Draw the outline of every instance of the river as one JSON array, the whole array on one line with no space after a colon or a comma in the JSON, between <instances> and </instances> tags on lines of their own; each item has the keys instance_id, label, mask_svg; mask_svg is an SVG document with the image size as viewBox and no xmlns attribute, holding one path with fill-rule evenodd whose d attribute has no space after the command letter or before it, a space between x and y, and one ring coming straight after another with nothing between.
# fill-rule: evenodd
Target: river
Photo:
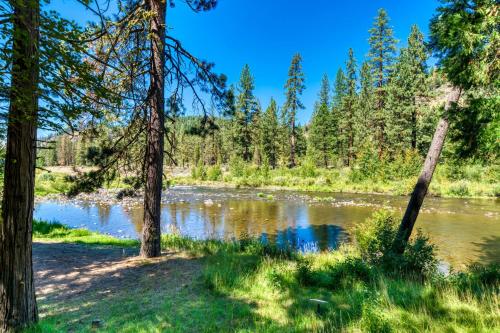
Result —
<instances>
[{"instance_id":1,"label":"river","mask_svg":"<svg viewBox=\"0 0 500 333\"><path fill-rule=\"evenodd\" d=\"M301 192L178 186L165 191L163 195L162 231L166 233L173 232L199 239L213 238L230 239L248 236L258 237L266 241L288 244L305 251L316 251L336 248L343 242L351 240L349 232L356 223L362 222L376 210L383 208L393 210L399 218L406 205L408 197L371 194L322 193L305 193ZM438 246L438 255L441 260L459 269L470 263L500 263L500 201L496 199L461 199L428 197L425 202L416 224ZM59 222L74 227L81 227L122 238L139 238L142 222L143 209L139 198L122 202L89 198L64 199L63 197L37 200L34 214L36 219Z\"/></svg>"}]
</instances>

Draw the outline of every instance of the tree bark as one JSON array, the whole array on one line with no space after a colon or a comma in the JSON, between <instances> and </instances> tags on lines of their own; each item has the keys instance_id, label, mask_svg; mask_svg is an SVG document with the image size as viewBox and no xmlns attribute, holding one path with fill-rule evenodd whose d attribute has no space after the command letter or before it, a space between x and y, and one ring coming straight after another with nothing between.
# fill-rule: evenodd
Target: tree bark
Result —
<instances>
[{"instance_id":1,"label":"tree bark","mask_svg":"<svg viewBox=\"0 0 500 333\"><path fill-rule=\"evenodd\" d=\"M32 265L32 224L34 201L34 178L36 155L36 138L38 99L39 58L38 54L39 32L39 2L31 0L19 0L10 2L14 10L13 19L13 43L10 102L8 118L7 141L4 176L4 190L2 206L2 221L0 221L0 332L14 332L38 320Z\"/></svg>"},{"instance_id":2,"label":"tree bark","mask_svg":"<svg viewBox=\"0 0 500 333\"><path fill-rule=\"evenodd\" d=\"M290 147L290 159L289 164L290 168L292 168L296 166L296 157L295 159L296 151L296 137L295 118L295 112L293 112L293 114L291 122L291 128Z\"/></svg>"},{"instance_id":3,"label":"tree bark","mask_svg":"<svg viewBox=\"0 0 500 333\"><path fill-rule=\"evenodd\" d=\"M163 0L148 0L149 8L153 15L150 21L151 57L149 104L150 111L148 122L148 135L145 160L146 164L146 175L144 205L144 222L142 234L141 251L141 255L145 257L156 257L161 255L161 246L160 242L161 234L160 218L161 212L161 200L164 150L164 93L165 35L166 13L166 2Z\"/></svg>"},{"instance_id":4,"label":"tree bark","mask_svg":"<svg viewBox=\"0 0 500 333\"><path fill-rule=\"evenodd\" d=\"M431 180L439 159L443 147L449 124L446 114L452 106L458 102L461 91L457 88L453 88L447 99L445 107L445 115L439 121L436 129L420 175L412 193L411 197L401 223L396 237L394 241L394 248L396 252L403 253L406 245L410 237L420 210L428 190Z\"/></svg>"}]
</instances>

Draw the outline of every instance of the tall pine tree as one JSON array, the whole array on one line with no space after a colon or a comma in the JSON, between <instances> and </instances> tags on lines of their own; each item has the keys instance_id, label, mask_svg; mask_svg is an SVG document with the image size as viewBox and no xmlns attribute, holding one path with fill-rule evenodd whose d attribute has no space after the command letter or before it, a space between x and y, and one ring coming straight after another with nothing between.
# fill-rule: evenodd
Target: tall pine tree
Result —
<instances>
[{"instance_id":1,"label":"tall pine tree","mask_svg":"<svg viewBox=\"0 0 500 333\"><path fill-rule=\"evenodd\" d=\"M361 65L360 76L360 89L356 111L356 121L355 146L357 151L358 151L369 144L371 145L373 137L372 136L374 104L374 93L373 80L369 63L365 62Z\"/></svg>"},{"instance_id":2,"label":"tall pine tree","mask_svg":"<svg viewBox=\"0 0 500 333\"><path fill-rule=\"evenodd\" d=\"M375 100L375 112L374 117L377 134L376 137L379 153L379 157L381 156L385 147L385 125L386 117L384 112L387 98L386 88L387 82L393 67L396 48L396 41L393 35L393 31L389 24L389 17L384 9L379 9L378 13L373 26L369 31L370 35L369 39L370 49L368 54L374 80L376 97Z\"/></svg>"},{"instance_id":3,"label":"tall pine tree","mask_svg":"<svg viewBox=\"0 0 500 333\"><path fill-rule=\"evenodd\" d=\"M271 101L262 118L262 124L261 128L262 132L262 145L263 155L269 165L273 168L277 166L279 155L279 147L277 139L277 136L279 132L278 113L278 108L275 100L271 97Z\"/></svg>"},{"instance_id":4,"label":"tall pine tree","mask_svg":"<svg viewBox=\"0 0 500 333\"><path fill-rule=\"evenodd\" d=\"M340 158L344 153L345 148L341 139L343 135L340 125L342 117L342 106L343 100L347 93L347 80L343 71L340 67L337 72L335 80L334 85L331 110L331 123L332 131L334 134L334 153Z\"/></svg>"},{"instance_id":5,"label":"tall pine tree","mask_svg":"<svg viewBox=\"0 0 500 333\"><path fill-rule=\"evenodd\" d=\"M392 110L388 119L387 138L392 149L399 151L417 148L418 120L426 98L429 94L427 75L427 67L426 62L428 57L424 43L424 37L415 24L411 29L411 33L408 39L408 46L402 49L396 63L388 88L388 109Z\"/></svg>"},{"instance_id":6,"label":"tall pine tree","mask_svg":"<svg viewBox=\"0 0 500 333\"><path fill-rule=\"evenodd\" d=\"M296 122L297 112L302 109L304 109L304 106L300 99L300 96L305 88L305 83L304 85L305 77L302 68L302 56L298 53L293 56L288 73L288 79L285 85L286 93L286 101L283 110L284 118L289 134L290 151L289 160L289 167L294 167L297 163L296 159L297 149L297 126Z\"/></svg>"},{"instance_id":7,"label":"tall pine tree","mask_svg":"<svg viewBox=\"0 0 500 333\"><path fill-rule=\"evenodd\" d=\"M313 155L321 166L328 167L334 145L334 141L332 125L332 115L330 111L330 85L326 73L323 77L319 94L319 99L315 105L315 109L313 113L308 133L309 145Z\"/></svg>"},{"instance_id":8,"label":"tall pine tree","mask_svg":"<svg viewBox=\"0 0 500 333\"><path fill-rule=\"evenodd\" d=\"M235 151L236 155L246 161L251 161L253 155L252 146L252 122L254 118L254 115L257 110L257 102L253 92L255 87L254 83L254 79L250 71L249 65L245 65L241 73L240 80L237 89L238 93L236 103L236 108L234 116L233 136L235 141Z\"/></svg>"},{"instance_id":9,"label":"tall pine tree","mask_svg":"<svg viewBox=\"0 0 500 333\"><path fill-rule=\"evenodd\" d=\"M347 166L351 165L351 164L354 159L355 151L354 147L355 127L355 114L357 105L357 85L356 62L352 48L349 48L348 59L346 63L346 93L342 101L341 106L342 111L340 121L340 126L342 134L341 139L346 150L344 160Z\"/></svg>"}]
</instances>

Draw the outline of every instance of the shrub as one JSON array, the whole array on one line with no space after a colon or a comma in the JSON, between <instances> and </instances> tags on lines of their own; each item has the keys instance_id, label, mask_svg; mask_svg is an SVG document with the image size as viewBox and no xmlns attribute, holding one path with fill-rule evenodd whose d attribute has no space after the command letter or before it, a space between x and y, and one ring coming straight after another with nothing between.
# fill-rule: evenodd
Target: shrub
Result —
<instances>
[{"instance_id":1,"label":"shrub","mask_svg":"<svg viewBox=\"0 0 500 333\"><path fill-rule=\"evenodd\" d=\"M448 190L451 195L458 196L466 196L470 195L469 187L467 182L462 180L457 183L451 185Z\"/></svg>"},{"instance_id":2,"label":"shrub","mask_svg":"<svg viewBox=\"0 0 500 333\"><path fill-rule=\"evenodd\" d=\"M398 224L390 213L386 211L378 211L370 218L365 222L356 226L354 233L357 242L357 246L363 259L389 273L394 273L404 275L410 275L422 278L431 276L437 271L437 261L435 253L435 246L429 243L429 240L418 230L416 236L409 241L402 255L393 250L393 242L397 234L398 228Z\"/></svg>"},{"instance_id":3,"label":"shrub","mask_svg":"<svg viewBox=\"0 0 500 333\"><path fill-rule=\"evenodd\" d=\"M495 263L485 266L477 265L473 265L469 267L467 271L457 273L451 276L450 279L452 283L462 290L472 290L479 293L492 286L500 292L500 265Z\"/></svg>"},{"instance_id":4,"label":"shrub","mask_svg":"<svg viewBox=\"0 0 500 333\"><path fill-rule=\"evenodd\" d=\"M202 180L206 180L207 176L206 170L203 164L201 163L200 163L192 169L191 174L191 175L193 179Z\"/></svg>"},{"instance_id":5,"label":"shrub","mask_svg":"<svg viewBox=\"0 0 500 333\"><path fill-rule=\"evenodd\" d=\"M222 180L223 173L222 172L221 166L217 164L218 165L210 166L208 169L206 173L206 176L207 180L214 181L218 181Z\"/></svg>"},{"instance_id":6,"label":"shrub","mask_svg":"<svg viewBox=\"0 0 500 333\"><path fill-rule=\"evenodd\" d=\"M48 173L44 173L39 176L38 180L43 181L55 181L55 176L53 174L46 172Z\"/></svg>"},{"instance_id":7,"label":"shrub","mask_svg":"<svg viewBox=\"0 0 500 333\"><path fill-rule=\"evenodd\" d=\"M301 164L297 169L298 169L298 173L301 177L312 178L316 177L317 175L317 169L315 164L310 158L306 158Z\"/></svg>"},{"instance_id":8,"label":"shrub","mask_svg":"<svg viewBox=\"0 0 500 333\"><path fill-rule=\"evenodd\" d=\"M352 171L349 175L349 179L354 182L358 182L362 181L366 179L375 179L381 167L379 159L375 150L368 146L364 146L361 150L355 166Z\"/></svg>"},{"instance_id":9,"label":"shrub","mask_svg":"<svg viewBox=\"0 0 500 333\"><path fill-rule=\"evenodd\" d=\"M130 177L126 177L123 179L123 183L130 186L133 189L137 190L141 188L144 184L144 181L142 177L132 176L128 176Z\"/></svg>"},{"instance_id":10,"label":"shrub","mask_svg":"<svg viewBox=\"0 0 500 333\"><path fill-rule=\"evenodd\" d=\"M298 261L297 270L297 279L303 286L313 286L326 288L334 290L341 288L349 288L356 282L369 282L374 275L374 273L368 264L360 258L348 256L347 257L316 270L312 269L312 264L308 258L304 258Z\"/></svg>"},{"instance_id":11,"label":"shrub","mask_svg":"<svg viewBox=\"0 0 500 333\"><path fill-rule=\"evenodd\" d=\"M239 157L232 157L229 162L229 170L230 174L234 177L244 177L246 174L246 166L244 161Z\"/></svg>"}]
</instances>

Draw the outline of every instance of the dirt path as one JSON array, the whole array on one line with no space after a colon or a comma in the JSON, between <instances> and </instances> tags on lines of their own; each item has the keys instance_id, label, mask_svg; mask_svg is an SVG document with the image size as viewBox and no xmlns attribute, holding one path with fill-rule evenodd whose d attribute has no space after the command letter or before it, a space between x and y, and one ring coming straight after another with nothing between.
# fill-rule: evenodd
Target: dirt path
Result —
<instances>
[{"instance_id":1,"label":"dirt path","mask_svg":"<svg viewBox=\"0 0 500 333\"><path fill-rule=\"evenodd\" d=\"M165 298L188 288L201 270L201 261L183 253L165 253L161 258L145 260L137 256L138 249L58 243L33 243L33 260L35 272L35 282L41 318L54 316L66 318L63 323L57 323L66 331L79 331L97 318L106 320L116 315L116 310L107 310L112 305L132 299L138 300L145 298L144 310L149 309L153 311L164 303Z\"/></svg>"}]
</instances>

